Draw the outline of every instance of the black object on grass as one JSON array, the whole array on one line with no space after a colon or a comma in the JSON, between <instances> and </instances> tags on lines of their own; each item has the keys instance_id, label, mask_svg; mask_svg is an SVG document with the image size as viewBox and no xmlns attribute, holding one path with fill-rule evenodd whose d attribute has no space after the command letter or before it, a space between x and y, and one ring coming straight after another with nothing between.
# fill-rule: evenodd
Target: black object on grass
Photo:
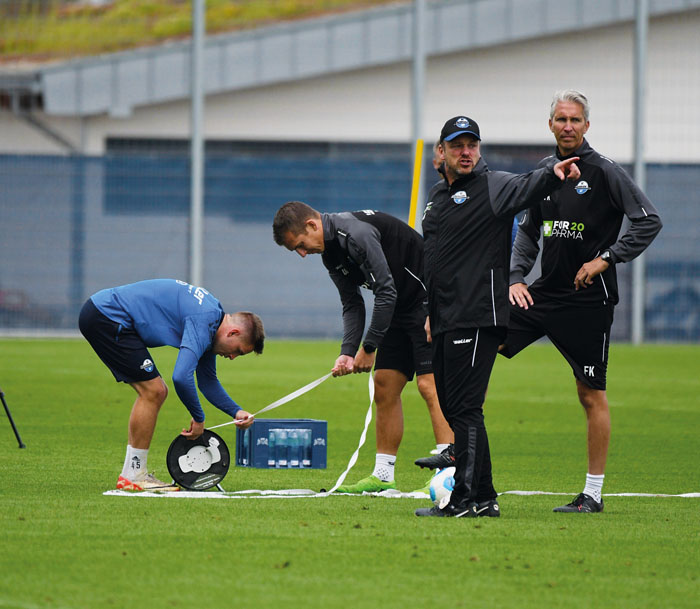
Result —
<instances>
[{"instance_id":1,"label":"black object on grass","mask_svg":"<svg viewBox=\"0 0 700 609\"><path fill-rule=\"evenodd\" d=\"M175 437L168 450L166 460L168 470L174 481L181 486L189 490L205 490L218 485L227 473L230 466L230 455L229 450L222 438L214 432L205 429L202 435L194 441L181 435Z\"/></svg>"},{"instance_id":2,"label":"black object on grass","mask_svg":"<svg viewBox=\"0 0 700 609\"><path fill-rule=\"evenodd\" d=\"M8 418L12 427L20 448L25 448L26 446L22 441L16 426L12 417L5 399L5 396L1 388L0 390L0 400L1 400Z\"/></svg>"}]
</instances>

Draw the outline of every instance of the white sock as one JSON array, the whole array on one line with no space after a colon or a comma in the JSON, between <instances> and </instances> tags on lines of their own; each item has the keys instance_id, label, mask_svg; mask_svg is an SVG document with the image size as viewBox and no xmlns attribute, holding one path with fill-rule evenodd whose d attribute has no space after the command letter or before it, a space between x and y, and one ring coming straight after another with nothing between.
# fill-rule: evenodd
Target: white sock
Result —
<instances>
[{"instance_id":1,"label":"white sock","mask_svg":"<svg viewBox=\"0 0 700 609\"><path fill-rule=\"evenodd\" d=\"M121 476L133 481L143 479L147 473L147 465L148 449L140 449L134 448L130 445L127 445L127 449L125 459Z\"/></svg>"},{"instance_id":2,"label":"white sock","mask_svg":"<svg viewBox=\"0 0 700 609\"><path fill-rule=\"evenodd\" d=\"M587 472L586 477L586 484L583 493L591 497L597 502L601 502L602 494L602 489L605 475L593 475Z\"/></svg>"},{"instance_id":3,"label":"white sock","mask_svg":"<svg viewBox=\"0 0 700 609\"><path fill-rule=\"evenodd\" d=\"M446 449L448 448L449 444L445 443L446 444L436 444L436 450L440 453Z\"/></svg>"},{"instance_id":4,"label":"white sock","mask_svg":"<svg viewBox=\"0 0 700 609\"><path fill-rule=\"evenodd\" d=\"M375 467L372 475L384 482L390 482L394 481L394 471L396 459L396 455L383 454L377 453L376 456Z\"/></svg>"}]
</instances>

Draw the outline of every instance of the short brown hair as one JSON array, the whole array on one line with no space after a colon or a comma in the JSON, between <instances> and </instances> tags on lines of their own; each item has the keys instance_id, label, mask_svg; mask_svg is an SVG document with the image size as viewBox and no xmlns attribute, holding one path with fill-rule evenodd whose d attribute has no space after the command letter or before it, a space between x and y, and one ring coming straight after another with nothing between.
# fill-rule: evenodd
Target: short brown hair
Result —
<instances>
[{"instance_id":1,"label":"short brown hair","mask_svg":"<svg viewBox=\"0 0 700 609\"><path fill-rule=\"evenodd\" d=\"M236 321L245 327L246 337L246 341L253 346L253 351L257 354L262 354L264 347L265 332L261 318L257 315L251 312L246 311L242 311L233 314Z\"/></svg>"},{"instance_id":2,"label":"short brown hair","mask_svg":"<svg viewBox=\"0 0 700 609\"><path fill-rule=\"evenodd\" d=\"M273 222L273 236L276 243L281 246L285 244L284 238L289 231L295 236L303 233L307 230L305 224L307 220L320 217L320 213L305 203L298 201L289 201L282 206L275 215Z\"/></svg>"}]
</instances>

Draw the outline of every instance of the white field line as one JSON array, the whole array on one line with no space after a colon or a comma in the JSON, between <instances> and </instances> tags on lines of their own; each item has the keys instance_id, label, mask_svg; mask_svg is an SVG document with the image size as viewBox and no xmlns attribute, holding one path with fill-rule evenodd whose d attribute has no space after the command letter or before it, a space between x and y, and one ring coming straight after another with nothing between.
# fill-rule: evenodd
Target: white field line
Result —
<instances>
[{"instance_id":1,"label":"white field line","mask_svg":"<svg viewBox=\"0 0 700 609\"><path fill-rule=\"evenodd\" d=\"M330 496L329 492L318 492L308 489L259 490L248 490L231 492L207 491L153 492L132 492L116 490L109 490L102 494L108 496L133 497L145 497L149 498L158 497L208 499L254 499L277 498L321 498ZM674 497L685 498L700 498L700 492L691 492L678 494L646 493L619 493L603 494L603 497L631 497L664 498ZM389 498L400 498L423 499L428 498L427 493L417 492L403 492L396 490L389 490L376 493L365 493L361 494ZM541 491L509 490L498 494L501 495L519 495L523 496L538 495L557 495L568 496L577 494L573 492L557 492ZM335 493L334 496L361 496Z\"/></svg>"}]
</instances>

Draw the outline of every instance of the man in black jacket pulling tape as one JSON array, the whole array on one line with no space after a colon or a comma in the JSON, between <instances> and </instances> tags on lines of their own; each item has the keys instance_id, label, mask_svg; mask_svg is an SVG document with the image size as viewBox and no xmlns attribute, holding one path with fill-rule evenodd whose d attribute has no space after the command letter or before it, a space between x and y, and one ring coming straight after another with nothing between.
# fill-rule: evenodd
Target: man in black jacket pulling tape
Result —
<instances>
[{"instance_id":1,"label":"man in black jacket pulling tape","mask_svg":"<svg viewBox=\"0 0 700 609\"><path fill-rule=\"evenodd\" d=\"M426 331L433 346L433 367L440 406L455 435L455 485L448 502L416 510L416 516L462 517L499 516L500 512L492 479L490 451L483 413L483 404L490 375L499 346L505 337L510 313L508 295L512 222L516 213L534 205L559 188L564 180L578 180L580 176L575 156L562 161L553 159L543 167L526 174L513 174L489 170L480 153L480 131L476 122L464 115L447 120L440 134L440 145L445 161L445 179L434 186L429 194L422 225L425 244L424 276L428 293L429 316L426 322Z\"/></svg>"},{"instance_id":2,"label":"man in black jacket pulling tape","mask_svg":"<svg viewBox=\"0 0 700 609\"><path fill-rule=\"evenodd\" d=\"M418 233L402 221L388 214L371 210L322 214L301 201L289 201L278 210L273 221L273 234L275 242L304 257L310 254L321 254L322 260L338 290L343 307L343 339L340 353L332 369L333 376L375 371L374 381L377 410L376 434L377 450L374 470L370 476L338 488L339 493L376 492L396 488L394 473L397 454L403 435L402 391L415 374L417 386L428 408L438 449L445 449L453 440L452 432L439 406L431 364L431 349L424 332L426 290L422 280L423 260L423 241ZM374 302L370 325L363 337L365 322L365 307L360 287L373 290Z\"/></svg>"}]
</instances>

